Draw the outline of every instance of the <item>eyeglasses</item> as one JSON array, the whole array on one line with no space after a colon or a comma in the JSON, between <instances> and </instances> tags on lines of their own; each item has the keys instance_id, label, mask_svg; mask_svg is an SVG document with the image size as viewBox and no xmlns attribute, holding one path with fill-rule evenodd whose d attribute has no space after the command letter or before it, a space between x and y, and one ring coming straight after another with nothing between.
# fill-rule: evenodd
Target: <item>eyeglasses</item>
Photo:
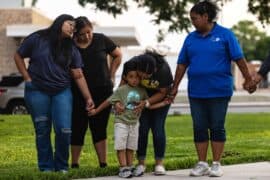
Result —
<instances>
[{"instance_id":1,"label":"eyeglasses","mask_svg":"<svg viewBox=\"0 0 270 180\"><path fill-rule=\"evenodd\" d=\"M74 21L69 20L65 22L67 23L67 24L73 28L73 32L76 32L75 23Z\"/></svg>"}]
</instances>

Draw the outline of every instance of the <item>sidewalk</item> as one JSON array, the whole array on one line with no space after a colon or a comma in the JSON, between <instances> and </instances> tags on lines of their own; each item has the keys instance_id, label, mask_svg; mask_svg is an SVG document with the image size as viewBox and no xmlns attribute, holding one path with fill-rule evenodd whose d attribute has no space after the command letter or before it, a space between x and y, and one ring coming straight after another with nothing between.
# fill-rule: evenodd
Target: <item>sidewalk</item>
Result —
<instances>
[{"instance_id":1,"label":"sidewalk","mask_svg":"<svg viewBox=\"0 0 270 180\"><path fill-rule=\"evenodd\" d=\"M269 89L265 90L259 90L255 92L257 93L249 94L248 92L244 91L235 91L232 97L230 103L229 101L228 113L269 113L270 111L270 93ZM168 113L169 115L186 114L190 114L190 110L188 96L186 91L179 91L179 92L174 102L171 106Z\"/></svg>"},{"instance_id":2,"label":"sidewalk","mask_svg":"<svg viewBox=\"0 0 270 180\"><path fill-rule=\"evenodd\" d=\"M223 166L224 175L221 177L216 178L212 177L205 176L201 177L190 177L189 174L190 169L189 169L170 171L167 172L167 175L161 176L155 176L151 173L146 173L144 176L140 177L134 177L131 179L138 180L210 180L208 179L213 180L215 179L220 180L270 180L270 162L258 162L260 163L239 164L235 165ZM91 178L91 180L93 179L100 180L123 180L123 178L120 178L116 176L109 176L107 177Z\"/></svg>"}]
</instances>

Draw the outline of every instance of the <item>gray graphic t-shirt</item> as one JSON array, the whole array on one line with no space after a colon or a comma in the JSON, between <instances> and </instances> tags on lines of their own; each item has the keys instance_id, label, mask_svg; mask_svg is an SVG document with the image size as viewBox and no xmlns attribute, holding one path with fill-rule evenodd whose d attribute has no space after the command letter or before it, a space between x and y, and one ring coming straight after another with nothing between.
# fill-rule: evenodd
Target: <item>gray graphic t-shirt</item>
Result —
<instances>
[{"instance_id":1,"label":"gray graphic t-shirt","mask_svg":"<svg viewBox=\"0 0 270 180\"><path fill-rule=\"evenodd\" d=\"M108 100L113 104L117 103L115 102L121 102L125 107L125 112L119 115L115 115L115 122L119 122L127 124L136 124L139 119L140 115L141 114L135 114L133 111L136 106L140 103L140 101L148 98L147 93L145 89L140 87L132 87L128 85L124 85L120 87L119 87Z\"/></svg>"}]
</instances>

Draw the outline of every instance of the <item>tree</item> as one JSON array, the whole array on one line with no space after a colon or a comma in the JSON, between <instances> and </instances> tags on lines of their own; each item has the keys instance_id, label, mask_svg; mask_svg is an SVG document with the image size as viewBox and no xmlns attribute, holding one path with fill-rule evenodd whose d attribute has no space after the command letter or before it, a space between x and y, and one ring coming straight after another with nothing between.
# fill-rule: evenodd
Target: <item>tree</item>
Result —
<instances>
[{"instance_id":1,"label":"tree","mask_svg":"<svg viewBox=\"0 0 270 180\"><path fill-rule=\"evenodd\" d=\"M97 10L105 11L106 12L111 13L114 17L118 15L123 13L124 10L128 10L128 2L133 1L137 3L138 8L143 7L148 8L148 12L154 16L153 22L158 25L164 23L168 24L168 29L159 31L160 35L163 35L166 31L170 32L174 32L189 31L191 24L189 20L189 9L190 5L195 3L200 0L105 0L78 0L80 5L85 6L87 3L94 4ZM248 5L248 10L257 17L257 18L261 23L266 24L270 22L270 5L269 0L249 0ZM216 0L218 5L222 5L227 2L232 0Z\"/></svg>"},{"instance_id":2,"label":"tree","mask_svg":"<svg viewBox=\"0 0 270 180\"><path fill-rule=\"evenodd\" d=\"M240 21L238 24L232 27L233 32L234 32L238 39L241 45L247 60L256 59L257 59L254 55L254 53L256 49L256 45L258 41L265 37L265 34L264 34L260 32L259 31L252 21Z\"/></svg>"},{"instance_id":3,"label":"tree","mask_svg":"<svg viewBox=\"0 0 270 180\"><path fill-rule=\"evenodd\" d=\"M238 24L232 27L233 32L234 32L238 39L242 47L247 60L253 60L257 59L260 60L264 60L268 53L269 53L270 37L267 37L266 33L259 31L258 29L252 21L240 21Z\"/></svg>"},{"instance_id":4,"label":"tree","mask_svg":"<svg viewBox=\"0 0 270 180\"><path fill-rule=\"evenodd\" d=\"M256 54L257 59L264 61L269 54L270 53L269 49L270 51L270 38L268 35L266 38L262 39L259 41L258 42L256 46L256 49L254 53Z\"/></svg>"}]
</instances>

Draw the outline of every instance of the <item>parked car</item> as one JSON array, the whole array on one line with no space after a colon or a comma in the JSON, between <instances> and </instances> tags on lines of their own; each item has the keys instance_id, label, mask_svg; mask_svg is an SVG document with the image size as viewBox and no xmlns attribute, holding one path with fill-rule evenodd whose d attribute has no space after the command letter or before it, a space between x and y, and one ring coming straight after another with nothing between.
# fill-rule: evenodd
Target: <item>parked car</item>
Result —
<instances>
[{"instance_id":1,"label":"parked car","mask_svg":"<svg viewBox=\"0 0 270 180\"><path fill-rule=\"evenodd\" d=\"M24 100L24 81L22 76L18 74L12 74L8 76L3 76L1 81L0 82L0 109L1 113L8 114L28 114L26 106Z\"/></svg>"}]
</instances>

